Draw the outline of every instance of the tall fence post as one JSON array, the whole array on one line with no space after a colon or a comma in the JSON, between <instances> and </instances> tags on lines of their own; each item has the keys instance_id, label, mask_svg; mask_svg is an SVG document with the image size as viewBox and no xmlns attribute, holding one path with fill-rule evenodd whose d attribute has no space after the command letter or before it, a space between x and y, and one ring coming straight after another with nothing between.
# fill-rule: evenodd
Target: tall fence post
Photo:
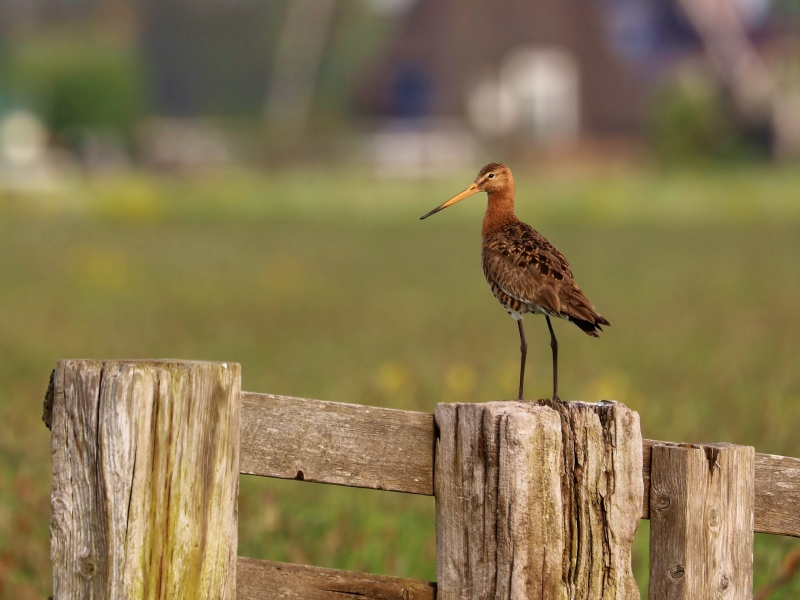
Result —
<instances>
[{"instance_id":1,"label":"tall fence post","mask_svg":"<svg viewBox=\"0 0 800 600\"><path fill-rule=\"evenodd\" d=\"M492 402L484 404L438 404L435 411L437 434L434 484L436 499L438 600L639 600L639 593L631 571L631 542L640 519L643 492L642 471L642 444L638 415L619 403L556 403L551 406L518 402Z\"/></svg>"},{"instance_id":2,"label":"tall fence post","mask_svg":"<svg viewBox=\"0 0 800 600\"><path fill-rule=\"evenodd\" d=\"M698 445L659 443L652 448L650 508L650 577L649 600L694 600L708 598L724 598L728 600L751 600L753 596L754 464L754 448L726 444Z\"/></svg>"},{"instance_id":3,"label":"tall fence post","mask_svg":"<svg viewBox=\"0 0 800 600\"><path fill-rule=\"evenodd\" d=\"M236 364L171 361L112 361L60 360L55 373L51 421L53 472L51 542L54 600L85 598L168 599L235 599L240 412L240 367Z\"/></svg>"}]
</instances>

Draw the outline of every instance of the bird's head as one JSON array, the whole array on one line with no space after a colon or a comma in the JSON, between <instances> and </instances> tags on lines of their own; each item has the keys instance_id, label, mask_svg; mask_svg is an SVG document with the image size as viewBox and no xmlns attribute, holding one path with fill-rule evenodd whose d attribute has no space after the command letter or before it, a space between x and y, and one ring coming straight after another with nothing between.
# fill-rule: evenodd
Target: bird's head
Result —
<instances>
[{"instance_id":1,"label":"bird's head","mask_svg":"<svg viewBox=\"0 0 800 600\"><path fill-rule=\"evenodd\" d=\"M481 169L473 183L466 189L423 216L422 215L421 220L426 218L445 208L454 204L470 196L480 192L484 192L491 193L503 191L513 186L513 177L509 168L501 163L490 163Z\"/></svg>"}]
</instances>

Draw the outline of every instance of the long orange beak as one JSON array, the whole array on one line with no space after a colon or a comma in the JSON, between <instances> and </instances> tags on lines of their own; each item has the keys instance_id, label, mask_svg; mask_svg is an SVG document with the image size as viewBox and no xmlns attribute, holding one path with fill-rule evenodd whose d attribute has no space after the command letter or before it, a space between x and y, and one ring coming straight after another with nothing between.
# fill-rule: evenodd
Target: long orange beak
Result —
<instances>
[{"instance_id":1,"label":"long orange beak","mask_svg":"<svg viewBox=\"0 0 800 600\"><path fill-rule=\"evenodd\" d=\"M453 197L420 218L422 220L464 199L481 191L475 183L473 183L464 191Z\"/></svg>"}]
</instances>

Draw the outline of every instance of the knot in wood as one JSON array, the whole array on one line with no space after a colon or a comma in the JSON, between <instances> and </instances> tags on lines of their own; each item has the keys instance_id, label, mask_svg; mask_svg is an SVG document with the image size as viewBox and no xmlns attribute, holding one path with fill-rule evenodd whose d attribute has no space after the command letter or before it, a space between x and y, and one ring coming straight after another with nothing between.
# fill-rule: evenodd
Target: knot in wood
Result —
<instances>
[{"instance_id":1,"label":"knot in wood","mask_svg":"<svg viewBox=\"0 0 800 600\"><path fill-rule=\"evenodd\" d=\"M708 521L709 527L715 528L719 525L720 521L720 516L719 511L716 506L709 509Z\"/></svg>"},{"instance_id":2,"label":"knot in wood","mask_svg":"<svg viewBox=\"0 0 800 600\"><path fill-rule=\"evenodd\" d=\"M84 578L88 579L92 579L96 572L96 565L90 558L86 557L82 557L80 560L80 573Z\"/></svg>"},{"instance_id":3,"label":"knot in wood","mask_svg":"<svg viewBox=\"0 0 800 600\"><path fill-rule=\"evenodd\" d=\"M730 579L728 575L724 573L720 576L719 587L720 591L724 592L725 591L729 588L730 584Z\"/></svg>"},{"instance_id":4,"label":"knot in wood","mask_svg":"<svg viewBox=\"0 0 800 600\"><path fill-rule=\"evenodd\" d=\"M666 510L670 506L671 502L669 496L665 495L659 495L656 500L656 504L655 508L660 511Z\"/></svg>"},{"instance_id":5,"label":"knot in wood","mask_svg":"<svg viewBox=\"0 0 800 600\"><path fill-rule=\"evenodd\" d=\"M673 566L670 570L670 578L677 580L683 578L685 573L685 569L682 565L678 564Z\"/></svg>"}]
</instances>

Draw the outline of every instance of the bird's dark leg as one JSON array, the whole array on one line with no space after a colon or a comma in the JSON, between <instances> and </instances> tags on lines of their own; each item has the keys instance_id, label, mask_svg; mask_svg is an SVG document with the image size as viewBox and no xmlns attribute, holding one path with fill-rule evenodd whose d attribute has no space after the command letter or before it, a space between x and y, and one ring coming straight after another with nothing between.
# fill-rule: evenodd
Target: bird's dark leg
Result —
<instances>
[{"instance_id":1,"label":"bird's dark leg","mask_svg":"<svg viewBox=\"0 0 800 600\"><path fill-rule=\"evenodd\" d=\"M555 401L559 399L557 391L558 385L558 342L551 324L549 315L545 315L551 338L551 346L553 358L553 395L552 400Z\"/></svg>"},{"instance_id":2,"label":"bird's dark leg","mask_svg":"<svg viewBox=\"0 0 800 600\"><path fill-rule=\"evenodd\" d=\"M523 391L525 368L526 363L527 347L523 326L521 320L517 320L520 337L520 342L521 360L520 371L519 390L518 399L523 400Z\"/></svg>"}]
</instances>

